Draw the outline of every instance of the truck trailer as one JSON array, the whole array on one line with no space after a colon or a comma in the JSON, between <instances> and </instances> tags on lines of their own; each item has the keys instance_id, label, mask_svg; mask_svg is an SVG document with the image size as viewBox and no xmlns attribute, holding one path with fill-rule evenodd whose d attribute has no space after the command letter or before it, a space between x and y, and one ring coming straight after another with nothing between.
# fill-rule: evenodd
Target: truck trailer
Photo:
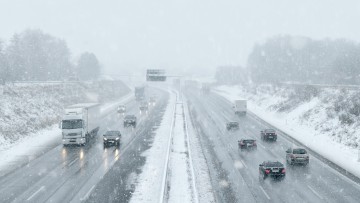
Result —
<instances>
[{"instance_id":1,"label":"truck trailer","mask_svg":"<svg viewBox=\"0 0 360 203\"><path fill-rule=\"evenodd\" d=\"M135 87L135 97L136 101L139 101L144 100L146 95L145 96L146 89L145 91L145 86L137 86L139 87Z\"/></svg>"},{"instance_id":2,"label":"truck trailer","mask_svg":"<svg viewBox=\"0 0 360 203\"><path fill-rule=\"evenodd\" d=\"M99 128L99 123L100 105L96 103L81 103L79 104L71 105L65 109L65 113L61 122L62 136L62 142L64 146L71 144L86 145L90 140L92 138L98 134Z\"/></svg>"},{"instance_id":3,"label":"truck trailer","mask_svg":"<svg viewBox=\"0 0 360 203\"><path fill-rule=\"evenodd\" d=\"M244 115L242 116L246 115L247 111L247 100L236 100L235 99L233 108L234 110L236 115Z\"/></svg>"}]
</instances>

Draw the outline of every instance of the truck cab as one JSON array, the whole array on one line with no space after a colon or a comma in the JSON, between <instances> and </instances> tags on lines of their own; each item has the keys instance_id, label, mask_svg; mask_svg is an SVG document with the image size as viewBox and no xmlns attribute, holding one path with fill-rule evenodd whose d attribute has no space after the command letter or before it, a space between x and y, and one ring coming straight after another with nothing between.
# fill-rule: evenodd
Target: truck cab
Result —
<instances>
[{"instance_id":1,"label":"truck cab","mask_svg":"<svg viewBox=\"0 0 360 203\"><path fill-rule=\"evenodd\" d=\"M75 144L80 145L84 145L89 142L90 138L97 134L99 127L98 119L99 111L98 104L88 103L90 104L80 104L71 106L65 109L65 114L60 124L60 127L62 131L62 141L63 145Z\"/></svg>"}]
</instances>

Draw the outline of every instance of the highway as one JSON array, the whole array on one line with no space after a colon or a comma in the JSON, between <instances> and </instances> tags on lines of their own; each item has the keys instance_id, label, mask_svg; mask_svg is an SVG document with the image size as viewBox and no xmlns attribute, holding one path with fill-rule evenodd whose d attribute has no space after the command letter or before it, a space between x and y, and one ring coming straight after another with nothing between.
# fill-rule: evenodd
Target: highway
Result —
<instances>
[{"instance_id":1,"label":"highway","mask_svg":"<svg viewBox=\"0 0 360 203\"><path fill-rule=\"evenodd\" d=\"M307 167L297 166L286 166L286 177L283 181L279 181L268 179L263 183L259 182L258 176L258 167L261 162L269 160L273 162L277 160L285 164L285 152L288 147L293 146L293 142L279 133L277 142L265 142L260 140L260 130L270 127L258 121L250 115L243 117L235 116L230 103L223 98L213 93L204 94L195 89L186 91L186 97L188 100L191 113L192 121L195 126L200 137L212 180L212 184L215 195L218 202L359 202L360 198L360 186L352 180L335 170L320 160L316 158L310 153L310 163ZM256 151L246 152L240 152L236 142L242 138L252 138L257 140L258 147ZM225 127L226 121L237 121L241 124L239 131L228 132Z\"/></svg>"},{"instance_id":2,"label":"highway","mask_svg":"<svg viewBox=\"0 0 360 203\"><path fill-rule=\"evenodd\" d=\"M89 145L83 147L77 146L65 147L58 145L25 165L0 178L0 202L78 202L82 201L95 202L107 202L111 201L122 202L128 201L134 188L131 182L131 177L133 173L138 173L145 160L140 155L143 151L149 148L151 143L152 132L161 120L167 101L168 95L162 91L151 90L158 95L156 106L150 109L147 114L140 114L138 103L134 101L127 103L127 109L129 114L135 114L138 118L138 125L135 129L131 128L123 129L122 117L115 112L110 113L101 121L99 135L93 139ZM121 143L120 147L111 146L104 149L102 141L102 135L107 129L112 130L119 129L122 133Z\"/></svg>"},{"instance_id":3,"label":"highway","mask_svg":"<svg viewBox=\"0 0 360 203\"><path fill-rule=\"evenodd\" d=\"M264 122L260 122L250 114L242 117L235 116L230 103L222 97L214 93L203 94L197 89L187 88L184 98L190 110L190 117L187 121L192 123L200 140L211 178L211 184L217 202L360 202L360 187L355 181L339 172L314 155L310 153L310 163L307 167L297 166L286 166L286 178L281 181L268 179L262 183L258 179L258 165L267 160L279 161L285 164L285 152L287 148L294 145L293 141L279 132L277 142L265 142L260 140L260 129L269 128ZM154 132L160 125L169 97L169 93L151 88L151 94L157 94L157 104L146 114L140 114L138 103L134 101L128 102L127 107L129 114L135 114L138 118L139 124L135 129L131 128L124 129L122 123L122 116L113 111L101 121L99 134L90 144L84 147L77 146L65 147L58 145L26 164L0 178L0 202L128 202L136 188L136 178L141 172L146 160L141 154L152 146ZM112 146L103 148L102 135L108 129L117 129L122 132L121 147ZM252 138L257 140L258 146L256 151L242 152L238 150L237 141L242 138ZM241 128L237 131L227 131L225 125L227 121L238 121Z\"/></svg>"}]
</instances>

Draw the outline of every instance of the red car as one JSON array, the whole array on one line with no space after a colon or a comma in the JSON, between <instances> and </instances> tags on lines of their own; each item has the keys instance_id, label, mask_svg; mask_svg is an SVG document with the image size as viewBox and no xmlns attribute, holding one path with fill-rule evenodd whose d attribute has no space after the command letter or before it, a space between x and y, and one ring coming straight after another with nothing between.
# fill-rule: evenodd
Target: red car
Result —
<instances>
[{"instance_id":1,"label":"red car","mask_svg":"<svg viewBox=\"0 0 360 203\"><path fill-rule=\"evenodd\" d=\"M238 146L241 151L246 150L253 150L257 149L257 147L256 140L252 139L242 139L238 141Z\"/></svg>"}]
</instances>

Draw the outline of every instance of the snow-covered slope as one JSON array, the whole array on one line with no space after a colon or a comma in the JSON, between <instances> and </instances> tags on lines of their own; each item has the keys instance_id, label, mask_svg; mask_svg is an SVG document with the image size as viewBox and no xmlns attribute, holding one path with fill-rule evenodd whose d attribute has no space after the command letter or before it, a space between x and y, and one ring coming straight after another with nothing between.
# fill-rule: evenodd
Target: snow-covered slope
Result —
<instances>
[{"instance_id":1,"label":"snow-covered slope","mask_svg":"<svg viewBox=\"0 0 360 203\"><path fill-rule=\"evenodd\" d=\"M65 107L71 104L82 102L98 102L102 103L117 99L131 90L120 81L104 82L94 83L64 83L20 84L10 85L3 87L3 93L0 97L0 150L6 149L21 138L25 137L47 128L52 128L54 124L58 123Z\"/></svg>"},{"instance_id":2,"label":"snow-covered slope","mask_svg":"<svg viewBox=\"0 0 360 203\"><path fill-rule=\"evenodd\" d=\"M231 101L241 98L248 98L248 109L269 123L277 127L312 149L318 153L356 175L360 177L360 163L357 161L358 157L358 148L360 140L360 121L359 117L360 107L360 96L359 91L329 88L322 89L311 87L279 87L269 85L249 88L245 88L237 86L220 86L215 89L216 92Z\"/></svg>"}]
</instances>

